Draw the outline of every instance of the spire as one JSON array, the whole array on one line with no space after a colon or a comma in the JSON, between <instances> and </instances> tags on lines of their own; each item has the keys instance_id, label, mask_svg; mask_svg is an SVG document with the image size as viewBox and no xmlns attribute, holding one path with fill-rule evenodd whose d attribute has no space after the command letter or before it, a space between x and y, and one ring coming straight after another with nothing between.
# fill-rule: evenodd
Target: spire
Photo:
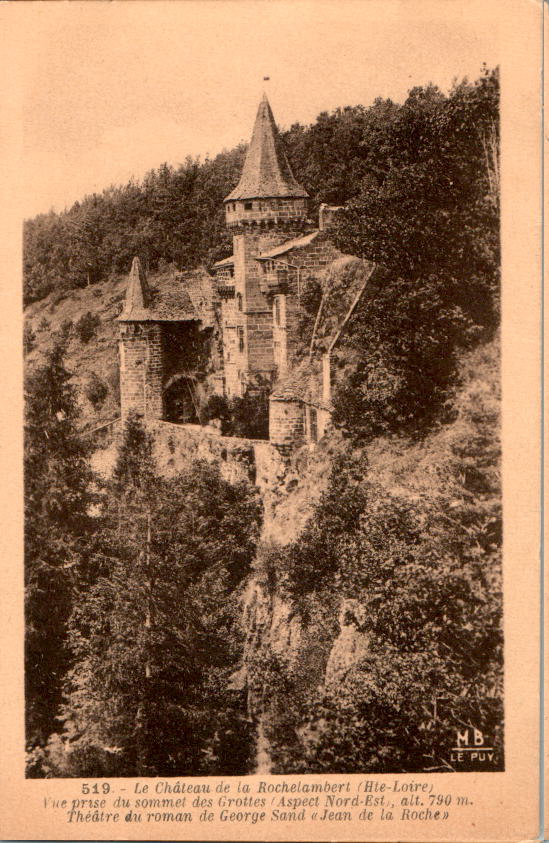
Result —
<instances>
[{"instance_id":1,"label":"spire","mask_svg":"<svg viewBox=\"0 0 549 843\"><path fill-rule=\"evenodd\" d=\"M225 201L264 198L284 197L289 198L307 198L308 194L296 181L291 170L274 118L268 99L264 94L259 106L251 139L240 180L236 188L226 197Z\"/></svg>"},{"instance_id":2,"label":"spire","mask_svg":"<svg viewBox=\"0 0 549 843\"><path fill-rule=\"evenodd\" d=\"M137 256L133 258L131 270L129 276L124 308L119 318L122 321L138 321L145 318L150 318L150 313L149 309L150 301L150 294L139 258Z\"/></svg>"}]
</instances>

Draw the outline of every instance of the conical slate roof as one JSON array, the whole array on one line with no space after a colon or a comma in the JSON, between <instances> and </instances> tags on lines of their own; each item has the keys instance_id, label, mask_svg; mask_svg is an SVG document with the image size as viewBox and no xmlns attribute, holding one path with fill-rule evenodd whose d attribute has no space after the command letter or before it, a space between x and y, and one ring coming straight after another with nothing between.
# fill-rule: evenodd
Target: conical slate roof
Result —
<instances>
[{"instance_id":1,"label":"conical slate roof","mask_svg":"<svg viewBox=\"0 0 549 843\"><path fill-rule=\"evenodd\" d=\"M179 274L156 279L156 289L150 290L138 257L134 257L128 281L124 307L117 321L122 322L200 322L207 327L211 327L213 304L213 280L203 267L188 273L184 277Z\"/></svg>"},{"instance_id":2,"label":"conical slate roof","mask_svg":"<svg viewBox=\"0 0 549 843\"><path fill-rule=\"evenodd\" d=\"M121 321L137 321L152 318L149 310L150 300L150 293L140 261L138 257L134 257L129 277L124 307L122 312L118 318Z\"/></svg>"},{"instance_id":3,"label":"conical slate roof","mask_svg":"<svg viewBox=\"0 0 549 843\"><path fill-rule=\"evenodd\" d=\"M279 197L292 198L306 198L309 194L295 181L268 101L265 94L259 106L250 143L239 183L224 201Z\"/></svg>"}]
</instances>

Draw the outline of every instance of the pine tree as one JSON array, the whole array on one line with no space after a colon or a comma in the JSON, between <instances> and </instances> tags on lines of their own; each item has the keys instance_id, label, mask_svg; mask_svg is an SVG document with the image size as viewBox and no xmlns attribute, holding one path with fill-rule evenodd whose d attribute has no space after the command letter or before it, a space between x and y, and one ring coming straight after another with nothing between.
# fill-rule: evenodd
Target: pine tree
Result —
<instances>
[{"instance_id":1,"label":"pine tree","mask_svg":"<svg viewBox=\"0 0 549 843\"><path fill-rule=\"evenodd\" d=\"M67 700L64 708L65 734L70 750L64 775L175 775L211 772L246 772L246 744L237 737L246 731L242 693L229 690L229 678L238 665L237 591L252 557L258 530L259 511L256 498L248 485L232 485L221 479L218 469L199 462L170 482L157 476L152 455L152 439L135 416L129 417L106 499L97 544L95 581L81 597L70 621L70 637L76 663L67 680Z\"/></svg>"},{"instance_id":2,"label":"pine tree","mask_svg":"<svg viewBox=\"0 0 549 843\"><path fill-rule=\"evenodd\" d=\"M30 374L26 383L25 450L24 462L25 482L25 586L26 608L25 674L26 692L26 732L28 745L43 743L55 727L55 718L61 698L62 678L68 664L68 653L65 642L66 623L71 611L79 558L86 542L90 526L89 506L92 499L90 487L92 477L88 462L88 447L77 431L78 412L75 389L70 383L71 375L65 368L63 358L65 349L63 340L58 340L47 354L45 361Z\"/></svg>"}]
</instances>

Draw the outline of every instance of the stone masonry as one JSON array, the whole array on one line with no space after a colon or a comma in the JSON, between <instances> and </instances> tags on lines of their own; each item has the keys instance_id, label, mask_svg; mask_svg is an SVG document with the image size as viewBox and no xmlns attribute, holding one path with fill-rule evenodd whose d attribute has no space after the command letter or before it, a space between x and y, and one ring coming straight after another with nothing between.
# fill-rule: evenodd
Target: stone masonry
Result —
<instances>
[{"instance_id":1,"label":"stone masonry","mask_svg":"<svg viewBox=\"0 0 549 843\"><path fill-rule=\"evenodd\" d=\"M281 382L302 364L304 350L302 332L303 317L302 298L310 283L324 285L327 268L341 255L330 238L330 227L339 209L321 205L318 227L308 217L308 194L293 175L266 96L260 103L239 183L224 200L226 224L233 237L233 255L214 264L214 277L202 268L180 274L163 299L149 290L137 257L132 265L124 308L120 317L121 414L124 419L132 407L146 418L179 422L188 417L189 403L200 421L200 405L212 391L222 392L230 399L242 395L265 380L275 385L270 401L270 440L284 457L305 441L316 442L329 424L329 398L322 402L280 388Z\"/></svg>"}]
</instances>

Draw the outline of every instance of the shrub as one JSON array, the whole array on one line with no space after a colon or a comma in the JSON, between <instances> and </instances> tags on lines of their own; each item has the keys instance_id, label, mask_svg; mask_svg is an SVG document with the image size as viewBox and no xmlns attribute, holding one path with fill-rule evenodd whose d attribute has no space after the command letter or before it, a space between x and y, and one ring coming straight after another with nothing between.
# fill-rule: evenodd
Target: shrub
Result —
<instances>
[{"instance_id":1,"label":"shrub","mask_svg":"<svg viewBox=\"0 0 549 843\"><path fill-rule=\"evenodd\" d=\"M92 372L86 384L84 392L85 396L96 411L102 406L108 394L109 390L107 384L94 372Z\"/></svg>"},{"instance_id":2,"label":"shrub","mask_svg":"<svg viewBox=\"0 0 549 843\"><path fill-rule=\"evenodd\" d=\"M60 338L68 339L73 328L73 320L69 318L63 321L60 327L59 332Z\"/></svg>"},{"instance_id":3,"label":"shrub","mask_svg":"<svg viewBox=\"0 0 549 843\"><path fill-rule=\"evenodd\" d=\"M206 422L218 419L221 423L221 433L224 435L232 435L232 429L231 410L229 400L224 396L213 394L208 400L204 408L203 417Z\"/></svg>"},{"instance_id":4,"label":"shrub","mask_svg":"<svg viewBox=\"0 0 549 843\"><path fill-rule=\"evenodd\" d=\"M120 406L120 372L119 368L116 364L107 372L106 379L112 398L112 400L116 406Z\"/></svg>"},{"instance_id":5,"label":"shrub","mask_svg":"<svg viewBox=\"0 0 549 843\"><path fill-rule=\"evenodd\" d=\"M96 335L96 331L101 321L98 315L88 312L81 316L75 325L76 332L78 337L82 343L86 344Z\"/></svg>"},{"instance_id":6,"label":"shrub","mask_svg":"<svg viewBox=\"0 0 549 843\"><path fill-rule=\"evenodd\" d=\"M217 419L221 422L221 435L255 439L267 439L269 434L269 387L265 384L261 384L258 388L247 390L244 396L234 398L230 400L224 396L214 395L209 398L204 411L204 416L207 421Z\"/></svg>"},{"instance_id":7,"label":"shrub","mask_svg":"<svg viewBox=\"0 0 549 843\"><path fill-rule=\"evenodd\" d=\"M230 407L232 420L233 436L255 439L267 439L269 434L269 413L268 392L264 389L248 390L244 396L233 398Z\"/></svg>"}]
</instances>

